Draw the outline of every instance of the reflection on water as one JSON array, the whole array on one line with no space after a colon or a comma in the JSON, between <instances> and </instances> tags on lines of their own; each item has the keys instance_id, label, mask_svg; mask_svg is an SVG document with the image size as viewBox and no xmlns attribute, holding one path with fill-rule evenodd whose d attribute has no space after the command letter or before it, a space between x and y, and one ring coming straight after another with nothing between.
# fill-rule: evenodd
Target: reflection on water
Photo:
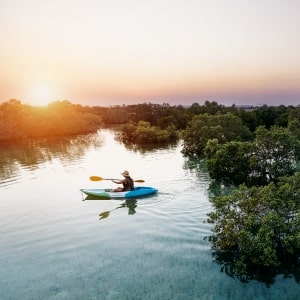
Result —
<instances>
[{"instance_id":1,"label":"reflection on water","mask_svg":"<svg viewBox=\"0 0 300 300\"><path fill-rule=\"evenodd\" d=\"M206 169L205 159L200 157L200 158L196 156L192 155L194 156L187 156L183 157L185 158L183 167L188 170L195 170L199 173L207 173L207 167Z\"/></svg>"},{"instance_id":2,"label":"reflection on water","mask_svg":"<svg viewBox=\"0 0 300 300\"><path fill-rule=\"evenodd\" d=\"M199 180L199 182L206 182L208 177L208 174L205 159L194 156L185 156L184 159L183 169L184 169L190 174L195 174Z\"/></svg>"},{"instance_id":3,"label":"reflection on water","mask_svg":"<svg viewBox=\"0 0 300 300\"><path fill-rule=\"evenodd\" d=\"M8 182L13 178L16 177L21 167L25 168L32 171L39 168L41 164L47 161L51 161L54 159L59 159L62 164L67 164L79 160L92 147L96 149L102 147L103 141L100 135L96 133L94 134L82 135L74 137L55 138L27 140L23 140L19 142L6 142L0 144L0 177L2 180L2 184L4 186L7 178Z\"/></svg>"},{"instance_id":4,"label":"reflection on water","mask_svg":"<svg viewBox=\"0 0 300 300\"><path fill-rule=\"evenodd\" d=\"M118 209L123 208L128 208L128 215L134 215L136 212L136 210L135 210L137 206L137 200L133 199L129 199L131 200L126 200L125 202L118 206L113 209L99 213L99 220L103 219L108 218L111 212Z\"/></svg>"},{"instance_id":5,"label":"reflection on water","mask_svg":"<svg viewBox=\"0 0 300 300\"><path fill-rule=\"evenodd\" d=\"M162 150L172 149L178 145L178 142L174 142L172 143L161 145L154 144L138 145L137 144L131 145L125 145L126 149L131 150L129 151L137 152L143 154L145 154Z\"/></svg>"},{"instance_id":6,"label":"reflection on water","mask_svg":"<svg viewBox=\"0 0 300 300\"><path fill-rule=\"evenodd\" d=\"M237 188L236 186L228 184L221 184L215 181L212 181L209 186L209 198L213 198L214 197L227 195L231 194L233 190Z\"/></svg>"},{"instance_id":7,"label":"reflection on water","mask_svg":"<svg viewBox=\"0 0 300 300\"><path fill-rule=\"evenodd\" d=\"M300 263L299 259L295 257L291 259L287 259L284 265L282 264L280 268L272 268L272 269L261 266L261 267L254 266L250 264L246 266L240 266L236 264L235 253L214 252L213 255L215 262L221 266L221 271L233 278L237 278L242 282L248 283L252 280L257 280L257 281L265 283L268 288L273 284L274 284L278 275L281 274L286 278L294 278L297 283L300 284Z\"/></svg>"},{"instance_id":8,"label":"reflection on water","mask_svg":"<svg viewBox=\"0 0 300 300\"><path fill-rule=\"evenodd\" d=\"M187 170L189 171L187 172L194 172L198 178L199 182L203 182L208 175L208 172L205 159L204 158L200 158L196 156L186 156L184 159L184 163L183 168ZM230 194L235 188L237 187L229 184L225 185L226 184L220 184L219 182L212 180L209 185L209 198L212 198L217 196L226 195Z\"/></svg>"}]
</instances>

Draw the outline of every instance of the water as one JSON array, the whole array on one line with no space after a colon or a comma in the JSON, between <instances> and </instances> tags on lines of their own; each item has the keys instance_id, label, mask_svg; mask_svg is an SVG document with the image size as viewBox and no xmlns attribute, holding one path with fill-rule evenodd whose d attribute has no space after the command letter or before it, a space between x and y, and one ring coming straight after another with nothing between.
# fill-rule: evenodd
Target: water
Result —
<instances>
[{"instance_id":1,"label":"water","mask_svg":"<svg viewBox=\"0 0 300 300\"><path fill-rule=\"evenodd\" d=\"M181 299L298 299L300 287L293 278L285 279L279 275L270 287L261 282L254 281L244 283L225 274L213 260L209 242L203 238L210 234L210 225L204 223L211 208L209 200L211 182L200 161L184 158L180 152L181 144L154 150L129 149L114 140L112 130L104 129L95 134L69 139L47 141L41 140L34 143L15 145L2 145L0 149L0 285L0 299ZM124 169L128 169L134 178L146 180L144 184L160 189L157 195L143 199L126 201L116 200L85 200L79 188L104 188L117 186L109 181L91 182L88 177L95 175L107 178L117 178Z\"/></svg>"}]
</instances>

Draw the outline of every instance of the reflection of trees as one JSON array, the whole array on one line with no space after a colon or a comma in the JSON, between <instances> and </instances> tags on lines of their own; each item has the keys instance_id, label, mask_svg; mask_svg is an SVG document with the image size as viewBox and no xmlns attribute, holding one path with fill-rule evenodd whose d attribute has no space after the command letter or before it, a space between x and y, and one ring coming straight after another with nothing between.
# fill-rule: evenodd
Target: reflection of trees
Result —
<instances>
[{"instance_id":1,"label":"reflection of trees","mask_svg":"<svg viewBox=\"0 0 300 300\"><path fill-rule=\"evenodd\" d=\"M128 215L134 215L136 213L137 201L136 199L130 199L128 200L127 200L119 206L109 211L105 211L99 214L99 220L103 219L108 218L111 212L117 209L123 208L126 207L128 208Z\"/></svg>"},{"instance_id":2,"label":"reflection of trees","mask_svg":"<svg viewBox=\"0 0 300 300\"><path fill-rule=\"evenodd\" d=\"M251 264L245 265L240 265L236 263L237 259L234 251L230 252L223 252L214 252L213 254L215 262L221 265L221 271L233 278L238 278L242 282L248 282L252 280L256 280L265 283L267 287L275 283L276 277L278 275L282 275L286 278L294 278L296 282L300 284L300 262L297 258L291 259L291 257L285 261L285 263L279 266L281 267L267 268L262 266L252 265Z\"/></svg>"},{"instance_id":3,"label":"reflection of trees","mask_svg":"<svg viewBox=\"0 0 300 300\"><path fill-rule=\"evenodd\" d=\"M191 156L185 156L185 158L183 168L185 169L192 170L196 170L197 172L198 173L203 172L207 173L206 162L205 164L205 159L206 158L194 155L193 155Z\"/></svg>"},{"instance_id":4,"label":"reflection of trees","mask_svg":"<svg viewBox=\"0 0 300 300\"><path fill-rule=\"evenodd\" d=\"M172 149L177 146L177 142L173 142L175 143L161 144L150 144L142 145L134 144L128 145L130 144L124 144L125 148L131 151L136 152L143 154L154 152L159 150L163 150Z\"/></svg>"},{"instance_id":5,"label":"reflection of trees","mask_svg":"<svg viewBox=\"0 0 300 300\"><path fill-rule=\"evenodd\" d=\"M192 173L196 175L200 182L209 182L210 180L207 170L206 166L206 162L204 157L196 156L185 156L184 158L183 169L187 170L190 173Z\"/></svg>"},{"instance_id":6,"label":"reflection of trees","mask_svg":"<svg viewBox=\"0 0 300 300\"><path fill-rule=\"evenodd\" d=\"M212 197L230 194L236 187L236 186L229 184L222 184L219 182L210 179L207 169L205 157L201 157L196 155L192 155L190 156L185 156L185 158L183 168L192 172L194 172L201 182L206 181L210 181L208 190L209 188L210 197Z\"/></svg>"},{"instance_id":7,"label":"reflection of trees","mask_svg":"<svg viewBox=\"0 0 300 300\"><path fill-rule=\"evenodd\" d=\"M237 188L237 186L229 184L223 184L219 182L215 181L212 181L209 186L209 188L210 198L220 196L227 195L231 194L233 190Z\"/></svg>"},{"instance_id":8,"label":"reflection of trees","mask_svg":"<svg viewBox=\"0 0 300 300\"><path fill-rule=\"evenodd\" d=\"M3 178L10 177L17 172L20 166L25 166L30 169L34 169L38 168L39 164L44 162L53 160L54 158L58 158L63 162L68 162L76 160L83 156L90 147L98 148L101 147L102 141L98 134L89 134L70 138L64 137L65 138L39 139L35 139L24 141L17 143L2 143L0 150L0 176Z\"/></svg>"}]
</instances>

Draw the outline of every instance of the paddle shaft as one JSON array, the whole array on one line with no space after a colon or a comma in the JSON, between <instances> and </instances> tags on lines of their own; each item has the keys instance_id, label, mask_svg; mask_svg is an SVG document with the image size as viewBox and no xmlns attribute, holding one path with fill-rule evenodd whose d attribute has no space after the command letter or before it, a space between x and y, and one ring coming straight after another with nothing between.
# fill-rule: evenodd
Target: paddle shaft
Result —
<instances>
[{"instance_id":1,"label":"paddle shaft","mask_svg":"<svg viewBox=\"0 0 300 300\"><path fill-rule=\"evenodd\" d=\"M91 175L90 180L94 181L109 180L116 180L121 181L121 179L104 178L97 176L92 176ZM134 182L138 182L142 183L146 181L142 180L134 180Z\"/></svg>"}]
</instances>

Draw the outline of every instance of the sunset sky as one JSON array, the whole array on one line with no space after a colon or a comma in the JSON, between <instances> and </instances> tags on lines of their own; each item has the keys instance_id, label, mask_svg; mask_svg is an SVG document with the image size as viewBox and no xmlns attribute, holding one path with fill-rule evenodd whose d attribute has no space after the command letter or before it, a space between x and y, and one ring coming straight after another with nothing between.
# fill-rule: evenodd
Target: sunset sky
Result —
<instances>
[{"instance_id":1,"label":"sunset sky","mask_svg":"<svg viewBox=\"0 0 300 300\"><path fill-rule=\"evenodd\" d=\"M0 0L0 102L16 99L34 105L42 105L52 101L66 99L73 103L104 106L109 105L151 102L156 103L182 104L203 103L207 100L229 105L236 104L300 105L300 0L83 0Z\"/></svg>"}]
</instances>

